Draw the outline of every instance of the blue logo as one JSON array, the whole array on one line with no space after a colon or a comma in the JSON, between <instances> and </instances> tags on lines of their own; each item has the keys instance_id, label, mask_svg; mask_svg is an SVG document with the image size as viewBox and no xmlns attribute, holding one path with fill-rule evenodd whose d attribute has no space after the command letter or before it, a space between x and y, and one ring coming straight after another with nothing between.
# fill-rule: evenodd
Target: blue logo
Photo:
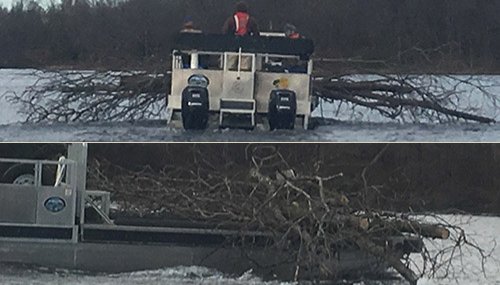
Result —
<instances>
[{"instance_id":1,"label":"blue logo","mask_svg":"<svg viewBox=\"0 0 500 285\"><path fill-rule=\"evenodd\" d=\"M55 213L61 212L66 206L66 203L62 198L58 197L49 197L44 203L45 208L49 211Z\"/></svg>"}]
</instances>

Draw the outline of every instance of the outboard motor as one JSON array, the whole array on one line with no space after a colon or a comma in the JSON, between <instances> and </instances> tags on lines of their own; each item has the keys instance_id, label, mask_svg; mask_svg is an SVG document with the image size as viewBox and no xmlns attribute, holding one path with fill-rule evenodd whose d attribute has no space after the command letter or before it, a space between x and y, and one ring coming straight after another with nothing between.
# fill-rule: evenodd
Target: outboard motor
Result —
<instances>
[{"instance_id":1,"label":"outboard motor","mask_svg":"<svg viewBox=\"0 0 500 285\"><path fill-rule=\"evenodd\" d=\"M191 75L188 80L188 86L182 91L182 107L181 111L182 115L183 126L185 130L194 129L205 129L207 128L209 113L209 102L207 85L209 85L209 81L206 76L198 74Z\"/></svg>"},{"instance_id":2,"label":"outboard motor","mask_svg":"<svg viewBox=\"0 0 500 285\"><path fill-rule=\"evenodd\" d=\"M271 130L278 129L293 129L295 124L295 120L297 109L296 92L286 89L278 89L271 92L269 103L268 119Z\"/></svg>"}]
</instances>

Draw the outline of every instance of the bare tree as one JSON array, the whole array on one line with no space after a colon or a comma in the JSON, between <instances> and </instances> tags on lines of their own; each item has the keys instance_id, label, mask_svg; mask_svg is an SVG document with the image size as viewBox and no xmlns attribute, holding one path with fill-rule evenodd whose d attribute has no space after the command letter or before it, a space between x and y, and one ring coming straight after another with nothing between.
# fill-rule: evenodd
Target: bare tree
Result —
<instances>
[{"instance_id":1,"label":"bare tree","mask_svg":"<svg viewBox=\"0 0 500 285\"><path fill-rule=\"evenodd\" d=\"M166 107L165 97L169 90L170 75L120 72L57 72L52 71L44 73L37 73L38 81L21 94L9 93L7 98L11 103L23 105L27 122L57 121L68 122L81 121L158 119ZM464 107L463 89L468 88L470 92L476 92L475 96L497 107L498 97L490 92L485 84L472 76L464 78L453 76L394 75L376 74L365 80L352 80L353 75L341 75L314 80L313 94L324 101L340 104L348 103L353 106L352 110L359 108L365 108L373 110L388 118L409 121L429 120L433 122L447 122L461 120L475 121L483 123L492 123L496 121L492 118L475 114L482 111L467 103Z\"/></svg>"},{"instance_id":2,"label":"bare tree","mask_svg":"<svg viewBox=\"0 0 500 285\"><path fill-rule=\"evenodd\" d=\"M277 146L267 145L248 145L245 154L248 165L247 171L235 170L227 164L220 166L212 164L193 145L193 164L189 167L168 167L158 172L148 167L136 172L111 165L104 161L95 161L90 173L90 177L95 187L112 190L113 199L122 205L121 210L147 215L174 217L211 224L216 227L229 227L238 229L244 232L249 229L269 232L273 238L273 247L292 254L296 271L290 279L334 279L339 276L335 269L335 257L339 249L348 246L355 246L368 255L375 256L392 267L413 285L424 274L433 274L444 269L449 274L454 274L450 265L457 252L467 247L473 249L484 264L489 254L468 239L463 229L433 214L418 216L407 213L388 212L383 209L368 206L361 197L365 191L373 191L365 175L371 165L376 162L387 147L382 146L381 150L365 168L360 175L365 177L365 188L359 190L359 196L347 195L339 186L339 181L345 179L342 173L333 173L326 177L319 175L319 163L310 164L305 172L292 171L288 162ZM384 242L395 236L428 240L449 239L448 247L432 250L424 244L420 255L411 255L402 247L393 247ZM422 265L415 269L415 264Z\"/></svg>"}]
</instances>

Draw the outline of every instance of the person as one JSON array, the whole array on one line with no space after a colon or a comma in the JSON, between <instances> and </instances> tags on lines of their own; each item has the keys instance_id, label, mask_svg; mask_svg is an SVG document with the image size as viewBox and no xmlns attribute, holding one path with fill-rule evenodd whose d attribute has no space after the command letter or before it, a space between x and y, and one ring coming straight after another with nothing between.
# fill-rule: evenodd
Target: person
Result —
<instances>
[{"instance_id":1,"label":"person","mask_svg":"<svg viewBox=\"0 0 500 285\"><path fill-rule=\"evenodd\" d=\"M259 34L259 28L255 19L251 17L248 11L248 6L244 1L237 3L235 13L225 21L223 28L223 34L232 34L238 36L245 36L249 35L258 36Z\"/></svg>"},{"instance_id":2,"label":"person","mask_svg":"<svg viewBox=\"0 0 500 285\"><path fill-rule=\"evenodd\" d=\"M181 34L200 34L203 32L200 30L195 28L194 22L191 17L187 16L184 20L182 28L179 32ZM186 53L182 53L181 55L182 63L182 67L185 68L190 68L191 66L191 57L190 55Z\"/></svg>"},{"instance_id":3,"label":"person","mask_svg":"<svg viewBox=\"0 0 500 285\"><path fill-rule=\"evenodd\" d=\"M189 17L186 17L183 24L183 28L180 31L180 33L202 33L202 31L198 29L195 28L193 20Z\"/></svg>"},{"instance_id":4,"label":"person","mask_svg":"<svg viewBox=\"0 0 500 285\"><path fill-rule=\"evenodd\" d=\"M259 29L257 23L253 17L251 17L248 11L248 5L244 2L239 2L236 6L235 13L225 21L223 28L223 33L228 35L243 36L259 36ZM251 61L251 57L243 56L241 59L240 69L244 71L250 71L252 65ZM228 64L229 70L235 71L238 67L238 56L234 55L228 55Z\"/></svg>"},{"instance_id":5,"label":"person","mask_svg":"<svg viewBox=\"0 0 500 285\"><path fill-rule=\"evenodd\" d=\"M285 33L286 37L290 38L291 39L301 39L302 37L295 26L291 24L287 23L284 28Z\"/></svg>"}]
</instances>

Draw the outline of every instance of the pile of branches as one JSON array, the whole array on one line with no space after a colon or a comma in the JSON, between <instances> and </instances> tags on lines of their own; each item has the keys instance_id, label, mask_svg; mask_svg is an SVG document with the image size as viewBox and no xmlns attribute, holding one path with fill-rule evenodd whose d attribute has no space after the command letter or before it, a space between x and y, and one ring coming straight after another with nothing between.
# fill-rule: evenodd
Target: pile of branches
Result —
<instances>
[{"instance_id":1,"label":"pile of branches","mask_svg":"<svg viewBox=\"0 0 500 285\"><path fill-rule=\"evenodd\" d=\"M112 197L121 207L122 211L143 216L181 217L189 221L204 222L219 227L232 227L240 231L257 230L271 233L276 248L293 254L296 268L295 274L291 279L313 278L322 279L334 279L339 276L335 265L338 248L354 246L369 256L374 256L394 269L413 285L421 276L442 267L443 263L451 262L449 254L469 243L462 229L445 222L427 223L404 214L386 212L381 209L373 209L363 204L363 196L369 185L354 195L346 195L338 187L340 180L345 179L341 172L325 177L317 175L319 169L312 167L308 173L297 174L290 167L277 148L273 146L249 146L246 153L249 166L246 171L237 171L216 167L200 158L190 167L183 169L173 166L158 170L147 168L137 171L127 170L102 161L94 161L89 173L92 186L112 192ZM389 246L384 242L392 237L412 237L418 239L452 239L451 246L438 252L433 252L424 247L419 256L424 261L423 272L417 272L412 266L416 257Z\"/></svg>"},{"instance_id":2,"label":"pile of branches","mask_svg":"<svg viewBox=\"0 0 500 285\"><path fill-rule=\"evenodd\" d=\"M483 97L480 99L490 102L496 107L498 100L497 96L489 92L482 82L471 77L463 79L454 76L416 75L400 75L372 74L373 79L363 80L353 80L353 75L345 75L321 78L314 81L314 92L316 96L328 102L341 102L349 103L356 107L364 107L379 112L382 116L392 119L402 118L417 121L424 119L434 122L444 122L460 120L473 121L484 123L494 123L495 119L475 114L478 110L470 106L462 106L464 88L469 89Z\"/></svg>"},{"instance_id":3,"label":"pile of branches","mask_svg":"<svg viewBox=\"0 0 500 285\"><path fill-rule=\"evenodd\" d=\"M50 71L35 73L39 79L22 93L9 93L8 99L11 103L22 106L26 117L26 122L45 122L128 121L162 118L162 113L166 107L166 95L170 90L170 75L162 74L148 74L141 72L104 72ZM446 122L459 120L476 121L482 123L494 123L495 119L475 114L481 111L472 106L463 107L463 87L470 89L482 96L480 100L487 101L496 106L498 99L495 94L491 94L481 81L472 77L464 78L445 76L448 81L435 76L373 74L366 80L353 80L354 75L345 75L317 78L313 83L313 94L320 99L340 105L347 103L354 110L360 107L379 112L382 116L392 119L416 121Z\"/></svg>"},{"instance_id":4,"label":"pile of branches","mask_svg":"<svg viewBox=\"0 0 500 285\"><path fill-rule=\"evenodd\" d=\"M22 113L26 115L26 122L82 122L105 121L133 121L147 119L159 119L166 108L165 95L170 84L163 74L147 74L143 72L108 72L86 71L82 72L76 71L49 71L47 72L36 72L32 75L37 77L35 83L20 94L9 92L6 98L9 102L22 107Z\"/></svg>"}]
</instances>

